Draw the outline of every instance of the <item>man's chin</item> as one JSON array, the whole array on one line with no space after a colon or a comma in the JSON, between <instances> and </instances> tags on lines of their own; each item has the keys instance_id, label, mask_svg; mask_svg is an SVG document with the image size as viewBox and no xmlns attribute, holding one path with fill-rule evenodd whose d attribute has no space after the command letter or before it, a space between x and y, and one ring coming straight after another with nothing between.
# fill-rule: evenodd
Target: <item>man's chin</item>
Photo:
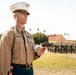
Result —
<instances>
[{"instance_id":1,"label":"man's chin","mask_svg":"<svg viewBox=\"0 0 76 75\"><path fill-rule=\"evenodd\" d=\"M24 22L25 25L27 22Z\"/></svg>"}]
</instances>

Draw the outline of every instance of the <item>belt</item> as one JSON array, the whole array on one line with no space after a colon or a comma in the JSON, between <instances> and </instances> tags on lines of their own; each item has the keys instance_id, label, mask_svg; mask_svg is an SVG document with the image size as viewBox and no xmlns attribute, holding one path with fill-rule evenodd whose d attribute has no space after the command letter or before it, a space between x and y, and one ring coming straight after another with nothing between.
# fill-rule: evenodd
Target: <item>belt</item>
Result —
<instances>
[{"instance_id":1,"label":"belt","mask_svg":"<svg viewBox=\"0 0 76 75\"><path fill-rule=\"evenodd\" d=\"M17 64L12 63L12 65L10 66L21 68L26 68L24 69L28 70L32 67L32 63L29 65Z\"/></svg>"}]
</instances>

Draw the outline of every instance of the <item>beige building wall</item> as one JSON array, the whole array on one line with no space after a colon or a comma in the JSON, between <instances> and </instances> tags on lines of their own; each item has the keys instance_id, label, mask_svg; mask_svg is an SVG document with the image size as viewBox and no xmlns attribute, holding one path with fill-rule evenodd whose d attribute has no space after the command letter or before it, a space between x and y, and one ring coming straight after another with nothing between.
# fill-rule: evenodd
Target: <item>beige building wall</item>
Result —
<instances>
[{"instance_id":1,"label":"beige building wall","mask_svg":"<svg viewBox=\"0 0 76 75\"><path fill-rule=\"evenodd\" d=\"M61 35L62 36L60 36L55 40L59 43L61 42L66 43L66 39Z\"/></svg>"},{"instance_id":2,"label":"beige building wall","mask_svg":"<svg viewBox=\"0 0 76 75\"><path fill-rule=\"evenodd\" d=\"M60 42L66 43L66 39L62 36L64 35L58 34L53 35L55 34L51 35L49 35L48 38L49 42L56 43L62 43Z\"/></svg>"}]
</instances>

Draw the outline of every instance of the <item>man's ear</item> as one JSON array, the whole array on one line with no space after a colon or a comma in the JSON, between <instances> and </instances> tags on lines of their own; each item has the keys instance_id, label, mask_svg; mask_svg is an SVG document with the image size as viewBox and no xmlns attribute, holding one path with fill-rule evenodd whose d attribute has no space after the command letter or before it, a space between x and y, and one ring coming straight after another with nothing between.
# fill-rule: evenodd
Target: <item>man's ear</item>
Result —
<instances>
[{"instance_id":1,"label":"man's ear","mask_svg":"<svg viewBox=\"0 0 76 75\"><path fill-rule=\"evenodd\" d=\"M16 13L13 13L13 16L15 20L16 18Z\"/></svg>"}]
</instances>

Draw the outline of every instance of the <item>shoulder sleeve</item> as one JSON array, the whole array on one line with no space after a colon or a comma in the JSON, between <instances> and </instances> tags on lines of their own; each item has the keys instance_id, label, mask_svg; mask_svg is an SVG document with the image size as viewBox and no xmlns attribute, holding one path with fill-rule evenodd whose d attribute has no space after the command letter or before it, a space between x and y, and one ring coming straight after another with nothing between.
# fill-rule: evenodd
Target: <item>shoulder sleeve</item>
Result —
<instances>
[{"instance_id":1,"label":"shoulder sleeve","mask_svg":"<svg viewBox=\"0 0 76 75\"><path fill-rule=\"evenodd\" d=\"M0 75L7 75L8 69L11 63L11 49L13 38L13 33L11 29L10 30L3 33L0 44L0 50L1 54L0 59L1 57L0 62Z\"/></svg>"}]
</instances>

